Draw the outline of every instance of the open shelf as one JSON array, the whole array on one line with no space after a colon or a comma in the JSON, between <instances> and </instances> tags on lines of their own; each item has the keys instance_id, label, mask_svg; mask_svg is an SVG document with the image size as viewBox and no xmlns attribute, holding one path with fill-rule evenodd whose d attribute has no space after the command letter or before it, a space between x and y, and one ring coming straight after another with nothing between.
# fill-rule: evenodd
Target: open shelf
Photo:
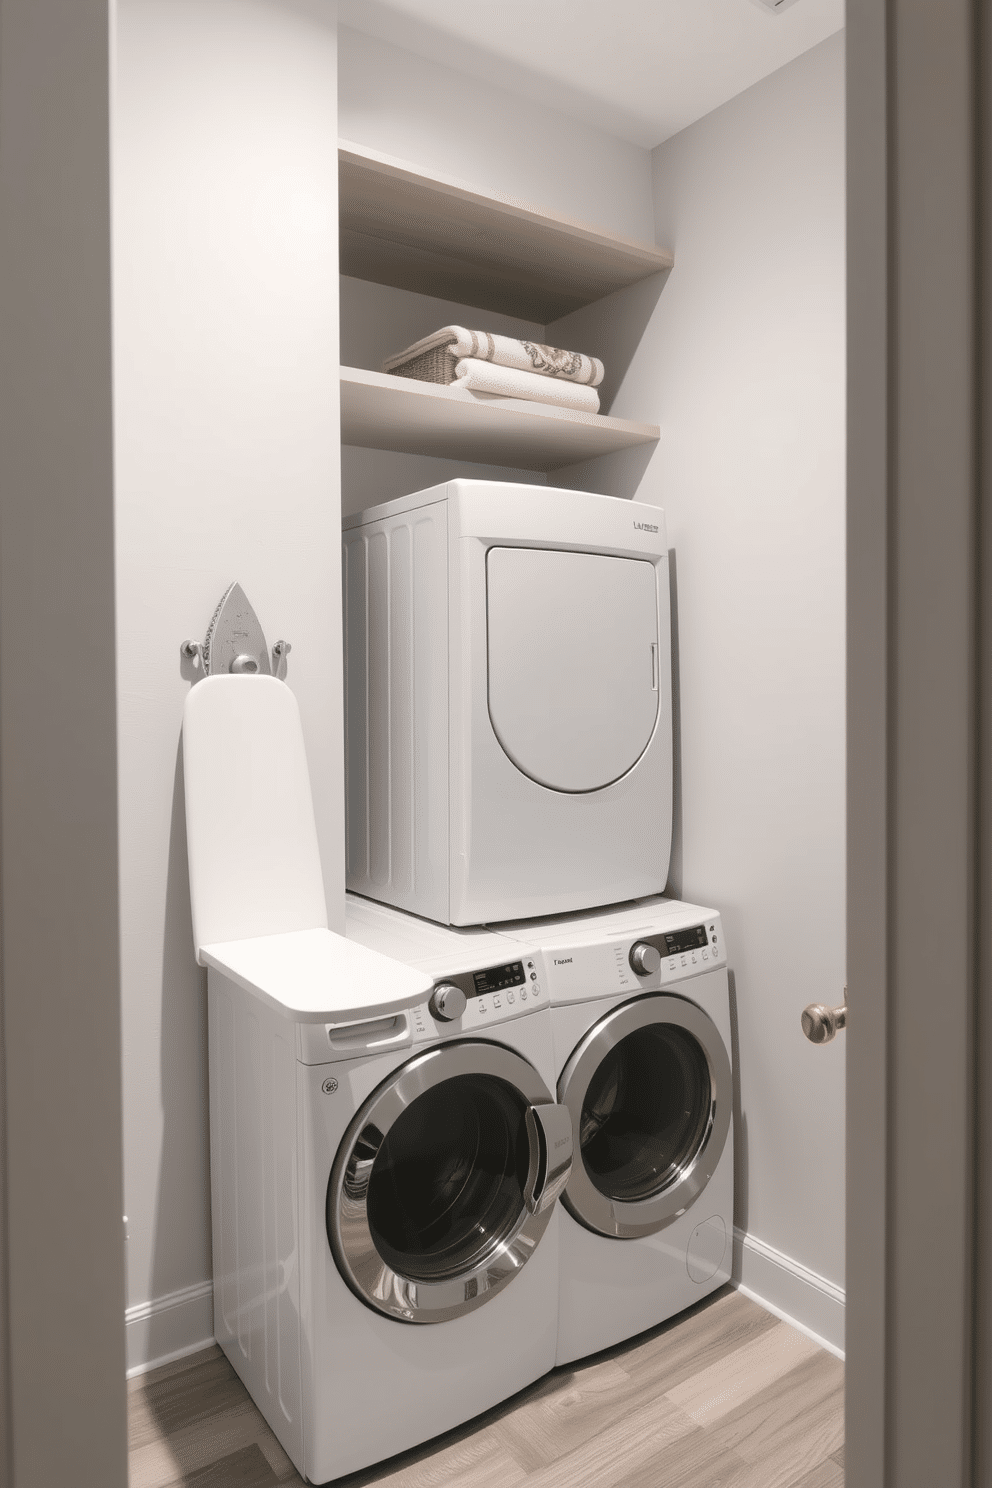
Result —
<instances>
[{"instance_id":1,"label":"open shelf","mask_svg":"<svg viewBox=\"0 0 992 1488\"><path fill-rule=\"evenodd\" d=\"M543 325L673 265L670 253L470 186L344 140L339 144L340 270L346 275L455 301L481 309L506 313Z\"/></svg>"},{"instance_id":2,"label":"open shelf","mask_svg":"<svg viewBox=\"0 0 992 1488\"><path fill-rule=\"evenodd\" d=\"M474 462L545 471L640 444L656 442L660 436L659 427L515 399L486 400L460 388L426 383L361 369L341 367L341 438L344 443L366 447L468 460Z\"/></svg>"}]
</instances>

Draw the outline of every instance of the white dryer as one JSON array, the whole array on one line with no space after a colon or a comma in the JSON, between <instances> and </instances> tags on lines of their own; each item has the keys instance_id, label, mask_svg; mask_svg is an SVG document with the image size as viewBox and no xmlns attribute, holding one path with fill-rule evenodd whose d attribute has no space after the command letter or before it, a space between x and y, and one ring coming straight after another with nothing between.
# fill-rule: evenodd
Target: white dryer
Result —
<instances>
[{"instance_id":1,"label":"white dryer","mask_svg":"<svg viewBox=\"0 0 992 1488\"><path fill-rule=\"evenodd\" d=\"M732 1067L729 989L720 916L712 910L657 897L593 913L498 929L543 951L551 998L558 1099L571 1113L576 1147L561 1218L559 1340L555 1362L562 1364L601 1350L672 1317L730 1279L732 1259L733 1219Z\"/></svg>"},{"instance_id":2,"label":"white dryer","mask_svg":"<svg viewBox=\"0 0 992 1488\"><path fill-rule=\"evenodd\" d=\"M349 889L444 924L468 925L569 911L661 891L666 883L671 841L672 764L669 576L664 514L654 507L600 495L545 487L457 480L370 509L344 521L346 661L347 875Z\"/></svg>"}]
</instances>

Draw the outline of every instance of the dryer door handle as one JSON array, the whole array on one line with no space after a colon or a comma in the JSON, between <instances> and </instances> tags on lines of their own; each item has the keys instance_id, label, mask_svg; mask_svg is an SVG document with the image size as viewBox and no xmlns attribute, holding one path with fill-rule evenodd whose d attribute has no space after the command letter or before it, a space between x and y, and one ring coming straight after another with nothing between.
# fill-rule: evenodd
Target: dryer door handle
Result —
<instances>
[{"instance_id":1,"label":"dryer door handle","mask_svg":"<svg viewBox=\"0 0 992 1488\"><path fill-rule=\"evenodd\" d=\"M566 1106L553 1103L527 1106L526 1123L530 1141L531 1159L523 1197L530 1213L539 1214L550 1208L566 1186L571 1172L573 1145L571 1116Z\"/></svg>"}]
</instances>

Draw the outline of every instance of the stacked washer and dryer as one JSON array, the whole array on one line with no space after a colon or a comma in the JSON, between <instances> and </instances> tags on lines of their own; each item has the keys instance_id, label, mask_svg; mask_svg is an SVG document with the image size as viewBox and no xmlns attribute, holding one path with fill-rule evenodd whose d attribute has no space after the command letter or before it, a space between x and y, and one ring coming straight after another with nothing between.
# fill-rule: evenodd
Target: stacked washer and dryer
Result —
<instances>
[{"instance_id":1,"label":"stacked washer and dryer","mask_svg":"<svg viewBox=\"0 0 992 1488\"><path fill-rule=\"evenodd\" d=\"M344 522L348 933L374 949L423 966L397 939L405 925L414 942L425 926L488 926L509 947L502 1012L539 984L548 1000L557 1100L570 1114L575 1147L557 1230L559 1282L556 1363L568 1362L618 1342L674 1315L729 1279L732 1253L733 1165L730 999L721 920L715 910L665 899L672 829L672 728L668 549L663 512L643 504L576 491L458 480L368 510ZM463 1004L437 981L429 1012L444 1037L461 1036L498 1012L499 992Z\"/></svg>"},{"instance_id":2,"label":"stacked washer and dryer","mask_svg":"<svg viewBox=\"0 0 992 1488\"><path fill-rule=\"evenodd\" d=\"M722 928L714 910L665 900L673 811L668 556L663 514L653 507L582 492L459 480L367 511L345 524L347 939L329 931L300 714L291 690L269 674L264 638L239 589L229 619L237 676L224 673L219 619L183 719L193 941L208 973L215 1335L301 1474L315 1484L358 1470L447 1430L510 1396L555 1366L611 1345L673 1316L730 1275L733 1167L729 996Z\"/></svg>"}]
</instances>

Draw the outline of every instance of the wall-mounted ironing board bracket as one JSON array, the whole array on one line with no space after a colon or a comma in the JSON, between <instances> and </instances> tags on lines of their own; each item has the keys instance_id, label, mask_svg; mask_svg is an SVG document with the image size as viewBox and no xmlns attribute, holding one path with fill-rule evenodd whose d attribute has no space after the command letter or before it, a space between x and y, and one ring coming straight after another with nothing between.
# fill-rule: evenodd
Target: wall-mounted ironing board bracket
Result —
<instances>
[{"instance_id":1,"label":"wall-mounted ironing board bracket","mask_svg":"<svg viewBox=\"0 0 992 1488\"><path fill-rule=\"evenodd\" d=\"M290 643L279 639L272 648L271 657L260 623L240 584L234 581L224 593L209 624L205 641L186 640L181 647L182 658L193 664L194 682L208 676L224 674L269 675L285 681Z\"/></svg>"}]
</instances>

